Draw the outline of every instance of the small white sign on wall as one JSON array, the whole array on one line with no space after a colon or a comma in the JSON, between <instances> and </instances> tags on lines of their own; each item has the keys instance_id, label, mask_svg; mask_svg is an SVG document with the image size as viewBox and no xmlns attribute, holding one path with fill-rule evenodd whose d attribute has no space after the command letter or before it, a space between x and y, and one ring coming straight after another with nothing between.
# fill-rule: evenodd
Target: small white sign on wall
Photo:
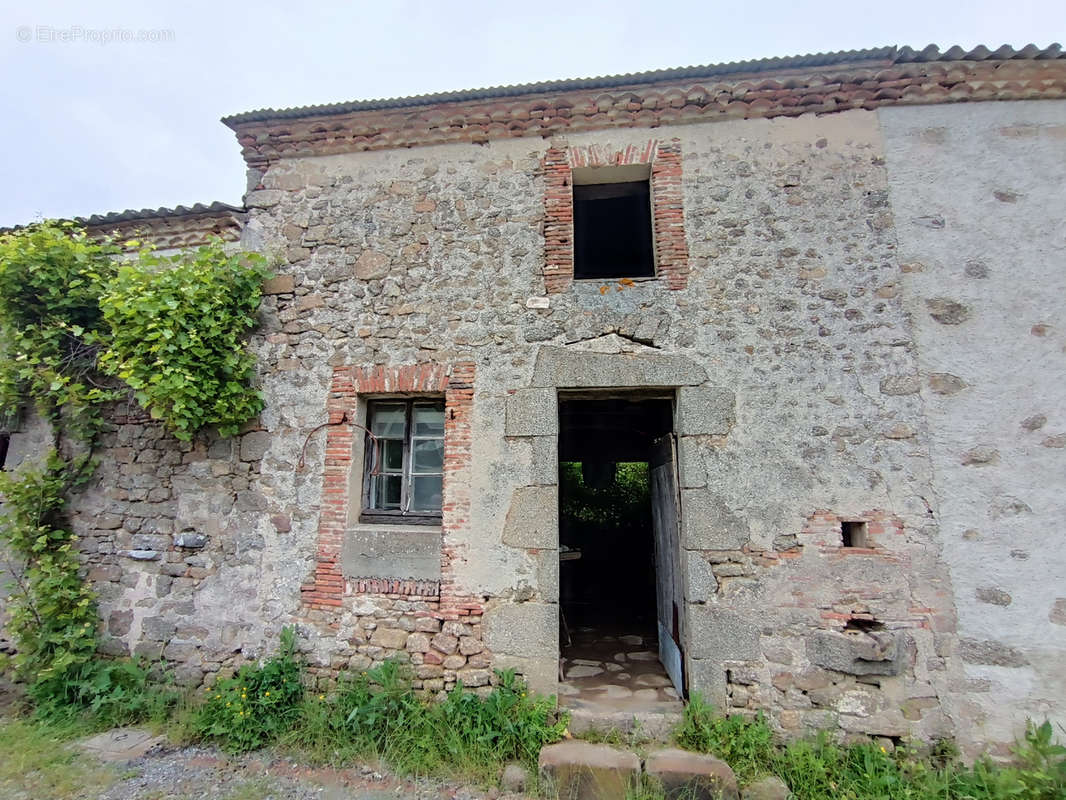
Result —
<instances>
[{"instance_id":1,"label":"small white sign on wall","mask_svg":"<svg viewBox=\"0 0 1066 800\"><path fill-rule=\"evenodd\" d=\"M550 301L549 297L543 296L537 297L529 297L526 302L526 307L530 309L546 309L550 307Z\"/></svg>"}]
</instances>

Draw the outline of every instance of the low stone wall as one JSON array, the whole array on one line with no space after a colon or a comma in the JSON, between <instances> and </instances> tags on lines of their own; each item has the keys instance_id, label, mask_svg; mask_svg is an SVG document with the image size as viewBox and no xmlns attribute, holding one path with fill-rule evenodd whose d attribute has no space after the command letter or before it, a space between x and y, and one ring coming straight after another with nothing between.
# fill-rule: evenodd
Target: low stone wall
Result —
<instances>
[{"instance_id":1,"label":"low stone wall","mask_svg":"<svg viewBox=\"0 0 1066 800\"><path fill-rule=\"evenodd\" d=\"M389 660L411 665L414 688L434 692L448 692L460 681L469 688L487 688L494 680L491 654L482 644L481 615L470 615L461 620L440 620L439 598L392 594L376 594L355 596L341 613L311 609L304 618L317 637L305 639L305 647L317 664L309 670L322 685L329 685L342 671L362 672Z\"/></svg>"}]
</instances>

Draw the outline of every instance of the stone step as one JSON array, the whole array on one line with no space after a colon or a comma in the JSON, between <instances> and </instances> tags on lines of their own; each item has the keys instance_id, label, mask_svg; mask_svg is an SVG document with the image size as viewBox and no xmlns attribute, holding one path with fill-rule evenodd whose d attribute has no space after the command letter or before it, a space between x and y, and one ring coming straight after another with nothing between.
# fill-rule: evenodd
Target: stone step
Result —
<instances>
[{"instance_id":1,"label":"stone step","mask_svg":"<svg viewBox=\"0 0 1066 800\"><path fill-rule=\"evenodd\" d=\"M538 762L542 778L559 798L567 800L623 800L628 788L635 787L640 779L641 761L636 754L604 745L575 740L568 740L541 748Z\"/></svg>"},{"instance_id":2,"label":"stone step","mask_svg":"<svg viewBox=\"0 0 1066 800\"><path fill-rule=\"evenodd\" d=\"M619 748L577 740L569 740L541 748L539 759L540 773L550 792L565 800L622 800L639 788L642 771L662 785L667 800L740 800L736 777L727 763L713 756L671 748L659 749L648 754L644 762L634 753ZM779 800L779 792L783 788L787 799L788 791L782 782L775 778L763 780L751 797L760 800Z\"/></svg>"},{"instance_id":3,"label":"stone step","mask_svg":"<svg viewBox=\"0 0 1066 800\"><path fill-rule=\"evenodd\" d=\"M155 747L163 745L167 737L155 735L146 729L133 727L114 729L80 740L76 744L80 749L105 761L119 763L127 763L142 757Z\"/></svg>"},{"instance_id":4,"label":"stone step","mask_svg":"<svg viewBox=\"0 0 1066 800\"><path fill-rule=\"evenodd\" d=\"M727 763L713 756L670 748L650 753L645 760L645 772L661 782L668 800L683 798L687 800L740 800L735 775Z\"/></svg>"},{"instance_id":5,"label":"stone step","mask_svg":"<svg viewBox=\"0 0 1066 800\"><path fill-rule=\"evenodd\" d=\"M628 735L635 733L642 739L659 742L665 742L669 740L673 732L682 720L682 712L651 712L647 711L607 712L592 709L570 708L569 730L576 736L584 735L592 731L604 732L616 730L623 734Z\"/></svg>"}]
</instances>

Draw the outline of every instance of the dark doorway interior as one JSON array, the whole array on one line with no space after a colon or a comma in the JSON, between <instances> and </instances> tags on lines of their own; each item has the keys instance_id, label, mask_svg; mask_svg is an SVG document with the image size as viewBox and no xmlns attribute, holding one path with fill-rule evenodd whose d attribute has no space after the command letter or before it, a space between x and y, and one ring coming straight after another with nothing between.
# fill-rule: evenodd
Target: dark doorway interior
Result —
<instances>
[{"instance_id":1,"label":"dark doorway interior","mask_svg":"<svg viewBox=\"0 0 1066 800\"><path fill-rule=\"evenodd\" d=\"M649 463L653 458L654 444L672 431L672 401L653 397L611 397L587 396L560 397L560 580L562 677L561 700L569 706L602 709L604 703L620 710L654 709L677 701L658 655L656 559Z\"/></svg>"},{"instance_id":2,"label":"dark doorway interior","mask_svg":"<svg viewBox=\"0 0 1066 800\"><path fill-rule=\"evenodd\" d=\"M563 550L562 571L564 615L569 626L612 626L621 619L629 626L654 630L656 618L655 578L653 541L650 534L651 514L648 462L605 462L586 460L560 463L560 537Z\"/></svg>"}]
</instances>

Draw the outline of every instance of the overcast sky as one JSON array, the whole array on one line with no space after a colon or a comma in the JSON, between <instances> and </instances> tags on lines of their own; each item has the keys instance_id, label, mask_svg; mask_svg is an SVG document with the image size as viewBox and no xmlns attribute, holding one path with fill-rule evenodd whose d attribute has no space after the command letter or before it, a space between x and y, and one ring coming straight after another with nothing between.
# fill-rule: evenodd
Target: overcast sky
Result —
<instances>
[{"instance_id":1,"label":"overcast sky","mask_svg":"<svg viewBox=\"0 0 1066 800\"><path fill-rule=\"evenodd\" d=\"M266 107L278 108L564 78L889 45L1046 45L1064 38L1066 15L1061 0L898 0L894 2L773 0L709 0L684 5L660 0L596 2L473 2L466 0L347 2L201 2L9 2L0 16L0 95L3 101L1 227L39 219L219 200L239 204L244 187L244 167L234 135L218 121L224 115ZM118 41L143 35L146 41Z\"/></svg>"}]
</instances>

